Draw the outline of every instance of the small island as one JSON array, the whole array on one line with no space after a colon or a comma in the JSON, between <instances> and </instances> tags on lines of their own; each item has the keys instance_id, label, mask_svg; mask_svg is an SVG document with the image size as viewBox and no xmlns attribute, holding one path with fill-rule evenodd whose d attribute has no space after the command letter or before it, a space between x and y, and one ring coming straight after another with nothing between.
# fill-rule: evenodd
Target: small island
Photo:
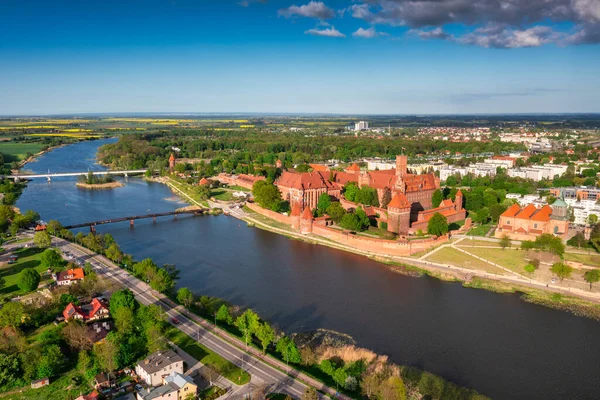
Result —
<instances>
[{"instance_id":1,"label":"small island","mask_svg":"<svg viewBox=\"0 0 600 400\"><path fill-rule=\"evenodd\" d=\"M81 175L78 179L76 186L81 188L90 189L110 189L124 186L121 182L115 180L111 175L101 176L95 176L91 171L86 175Z\"/></svg>"}]
</instances>

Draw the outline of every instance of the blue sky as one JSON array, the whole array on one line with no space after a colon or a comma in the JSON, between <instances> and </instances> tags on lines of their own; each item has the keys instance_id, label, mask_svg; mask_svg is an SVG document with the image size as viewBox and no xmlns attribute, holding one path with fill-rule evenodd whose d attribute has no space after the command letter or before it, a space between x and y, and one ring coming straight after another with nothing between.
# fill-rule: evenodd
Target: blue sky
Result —
<instances>
[{"instance_id":1,"label":"blue sky","mask_svg":"<svg viewBox=\"0 0 600 400\"><path fill-rule=\"evenodd\" d=\"M0 4L0 115L105 112L239 112L350 113L379 114L577 112L600 112L600 0L367 0L344 1L250 0L246 1L158 0L27 0L3 0Z\"/></svg>"}]
</instances>

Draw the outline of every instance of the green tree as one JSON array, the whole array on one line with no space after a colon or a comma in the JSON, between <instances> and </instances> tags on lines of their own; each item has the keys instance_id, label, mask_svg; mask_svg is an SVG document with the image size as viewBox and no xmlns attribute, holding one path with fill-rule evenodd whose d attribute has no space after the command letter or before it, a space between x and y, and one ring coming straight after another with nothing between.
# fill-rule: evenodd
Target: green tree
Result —
<instances>
[{"instance_id":1,"label":"green tree","mask_svg":"<svg viewBox=\"0 0 600 400\"><path fill-rule=\"evenodd\" d=\"M263 323L258 325L258 327L255 332L256 337L260 340L263 348L263 354L265 354L268 346L274 341L275 337L275 333L273 329L267 322L263 322Z\"/></svg>"},{"instance_id":2,"label":"green tree","mask_svg":"<svg viewBox=\"0 0 600 400\"><path fill-rule=\"evenodd\" d=\"M432 235L439 236L445 235L448 231L448 225L446 217L439 213L435 213L429 220L427 229L428 233Z\"/></svg>"},{"instance_id":3,"label":"green tree","mask_svg":"<svg viewBox=\"0 0 600 400\"><path fill-rule=\"evenodd\" d=\"M344 197L349 201L354 202L356 199L357 194L359 190L358 186L353 182L348 182L344 187Z\"/></svg>"},{"instance_id":4,"label":"green tree","mask_svg":"<svg viewBox=\"0 0 600 400\"><path fill-rule=\"evenodd\" d=\"M400 377L392 376L383 382L380 388L380 395L383 399L390 400L406 400L406 388L403 381Z\"/></svg>"},{"instance_id":5,"label":"green tree","mask_svg":"<svg viewBox=\"0 0 600 400\"><path fill-rule=\"evenodd\" d=\"M50 248L45 250L40 257L40 264L43 268L47 269L51 269L55 272L62 270L66 262L62 257L59 252L55 249Z\"/></svg>"},{"instance_id":6,"label":"green tree","mask_svg":"<svg viewBox=\"0 0 600 400\"><path fill-rule=\"evenodd\" d=\"M51 238L47 231L41 231L37 232L36 232L34 236L33 241L36 246L40 248L46 248L50 247L51 243Z\"/></svg>"},{"instance_id":7,"label":"green tree","mask_svg":"<svg viewBox=\"0 0 600 400\"><path fill-rule=\"evenodd\" d=\"M561 238L553 236L552 234L542 234L536 238L534 243L535 247L545 251L548 251L552 253L561 257L564 255L565 247L561 239Z\"/></svg>"},{"instance_id":8,"label":"green tree","mask_svg":"<svg viewBox=\"0 0 600 400\"><path fill-rule=\"evenodd\" d=\"M111 372L115 371L118 367L117 360L119 349L117 345L113 341L109 340L104 340L103 342L95 344L93 350L94 354L98 361L99 365L101 369L106 371Z\"/></svg>"},{"instance_id":9,"label":"green tree","mask_svg":"<svg viewBox=\"0 0 600 400\"><path fill-rule=\"evenodd\" d=\"M115 315L118 309L122 307L130 308L135 311L138 307L138 303L133 294L129 289L122 289L113 293L110 298L109 308L112 315Z\"/></svg>"},{"instance_id":10,"label":"green tree","mask_svg":"<svg viewBox=\"0 0 600 400\"><path fill-rule=\"evenodd\" d=\"M317 207L321 215L325 213L328 208L331 204L331 200L329 194L326 193L322 193L319 197Z\"/></svg>"},{"instance_id":11,"label":"green tree","mask_svg":"<svg viewBox=\"0 0 600 400\"><path fill-rule=\"evenodd\" d=\"M190 289L183 287L184 288L180 288L177 292L177 301L181 304L188 308L191 306L194 300L194 296Z\"/></svg>"},{"instance_id":12,"label":"green tree","mask_svg":"<svg viewBox=\"0 0 600 400\"><path fill-rule=\"evenodd\" d=\"M588 223L592 224L596 224L598 221L598 216L595 214L590 214L588 217Z\"/></svg>"},{"instance_id":13,"label":"green tree","mask_svg":"<svg viewBox=\"0 0 600 400\"><path fill-rule=\"evenodd\" d=\"M248 345L251 337L253 332L255 332L257 327L258 327L259 321L258 315L253 312L252 310L248 309L241 315L235 320L235 325L240 331L243 334L246 345Z\"/></svg>"},{"instance_id":14,"label":"green tree","mask_svg":"<svg viewBox=\"0 0 600 400\"><path fill-rule=\"evenodd\" d=\"M278 188L272 183L268 182L265 180L260 180L254 183L252 191L254 199L261 207L274 211L279 211L282 206L283 201L281 195Z\"/></svg>"},{"instance_id":15,"label":"green tree","mask_svg":"<svg viewBox=\"0 0 600 400\"><path fill-rule=\"evenodd\" d=\"M346 212L339 202L332 202L330 206L326 209L326 214L330 216L334 222L339 223L342 219Z\"/></svg>"},{"instance_id":16,"label":"green tree","mask_svg":"<svg viewBox=\"0 0 600 400\"><path fill-rule=\"evenodd\" d=\"M120 333L124 334L128 334L132 333L135 327L135 319L133 309L126 307L119 307L113 315L115 322L115 326Z\"/></svg>"},{"instance_id":17,"label":"green tree","mask_svg":"<svg viewBox=\"0 0 600 400\"><path fill-rule=\"evenodd\" d=\"M110 259L112 261L116 263L120 263L121 262L123 258L123 254L121 250L117 244L113 243L108 246L108 247L105 252L106 257Z\"/></svg>"},{"instance_id":18,"label":"green tree","mask_svg":"<svg viewBox=\"0 0 600 400\"><path fill-rule=\"evenodd\" d=\"M233 319L229 311L229 308L224 304L222 304L216 314L216 319L220 321L224 322L229 325L233 325Z\"/></svg>"},{"instance_id":19,"label":"green tree","mask_svg":"<svg viewBox=\"0 0 600 400\"><path fill-rule=\"evenodd\" d=\"M510 237L506 234L504 234L501 238L500 242L500 246L501 246L503 250L508 247L509 249L511 246L511 241Z\"/></svg>"},{"instance_id":20,"label":"green tree","mask_svg":"<svg viewBox=\"0 0 600 400\"><path fill-rule=\"evenodd\" d=\"M151 287L161 293L165 293L170 291L174 288L175 283L167 271L161 268L157 272L155 276L151 279L150 284Z\"/></svg>"},{"instance_id":21,"label":"green tree","mask_svg":"<svg viewBox=\"0 0 600 400\"><path fill-rule=\"evenodd\" d=\"M31 268L24 268L19 275L19 280L18 285L20 289L24 292L30 292L37 289L41 279L40 275L35 269Z\"/></svg>"},{"instance_id":22,"label":"green tree","mask_svg":"<svg viewBox=\"0 0 600 400\"><path fill-rule=\"evenodd\" d=\"M23 304L19 302L6 302L0 310L0 326L4 327L9 326L15 328L22 324L25 316L25 312Z\"/></svg>"},{"instance_id":23,"label":"green tree","mask_svg":"<svg viewBox=\"0 0 600 400\"><path fill-rule=\"evenodd\" d=\"M43 351L41 359L39 360L38 369L37 375L39 379L56 375L62 365L64 358L64 356L58 345L54 344L45 347Z\"/></svg>"},{"instance_id":24,"label":"green tree","mask_svg":"<svg viewBox=\"0 0 600 400\"><path fill-rule=\"evenodd\" d=\"M444 200L444 196L441 190L439 189L437 189L433 192L432 197L432 205L434 208L438 207L443 200Z\"/></svg>"},{"instance_id":25,"label":"green tree","mask_svg":"<svg viewBox=\"0 0 600 400\"><path fill-rule=\"evenodd\" d=\"M158 271L158 266L150 258L146 258L140 262L133 264L133 270L134 274L141 279L146 281L150 281Z\"/></svg>"},{"instance_id":26,"label":"green tree","mask_svg":"<svg viewBox=\"0 0 600 400\"><path fill-rule=\"evenodd\" d=\"M21 378L21 374L20 361L18 356L4 353L0 353L0 387L4 387L15 382L16 381Z\"/></svg>"},{"instance_id":27,"label":"green tree","mask_svg":"<svg viewBox=\"0 0 600 400\"><path fill-rule=\"evenodd\" d=\"M557 276L561 282L566 278L572 277L571 276L573 269L573 268L568 265L561 262L560 262L553 264L551 268L551 272Z\"/></svg>"},{"instance_id":28,"label":"green tree","mask_svg":"<svg viewBox=\"0 0 600 400\"><path fill-rule=\"evenodd\" d=\"M295 343L291 338L285 336L278 340L276 347L276 351L280 353L286 362L287 363L301 363L302 359L299 351Z\"/></svg>"},{"instance_id":29,"label":"green tree","mask_svg":"<svg viewBox=\"0 0 600 400\"><path fill-rule=\"evenodd\" d=\"M530 263L524 266L525 273L526 272L531 275L533 275L537 269L533 264Z\"/></svg>"},{"instance_id":30,"label":"green tree","mask_svg":"<svg viewBox=\"0 0 600 400\"><path fill-rule=\"evenodd\" d=\"M591 292L593 283L600 281L600 270L598 269L592 269L594 270L589 270L585 272L583 276L584 276L585 281L589 283L590 285L590 290Z\"/></svg>"}]
</instances>

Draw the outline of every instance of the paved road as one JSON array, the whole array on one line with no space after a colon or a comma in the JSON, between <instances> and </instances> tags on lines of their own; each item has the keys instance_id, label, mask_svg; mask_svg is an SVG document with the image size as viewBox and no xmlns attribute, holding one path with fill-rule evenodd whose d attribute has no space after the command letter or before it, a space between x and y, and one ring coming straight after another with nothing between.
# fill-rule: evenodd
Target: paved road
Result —
<instances>
[{"instance_id":1,"label":"paved road","mask_svg":"<svg viewBox=\"0 0 600 400\"><path fill-rule=\"evenodd\" d=\"M181 322L175 326L180 330L251 374L255 385L264 383L268 385L270 391L288 394L297 398L301 398L307 385L264 362L260 358L248 353L229 342L232 338L223 339L220 335L225 335L222 331L215 334L213 327L204 322L204 326L199 325L188 317L180 306L173 306L159 297L163 297L147 285L127 272L115 266L107 259L70 242L60 239L55 239L54 244L62 250L69 252L79 260L90 263L97 272L118 282L132 291L140 303L145 305L156 304L162 307L170 319L175 318ZM238 387L227 396L231 398L242 398L241 392L248 392L242 387ZM318 383L305 379L320 389L333 390ZM291 374L295 376L299 375L296 371L290 370ZM337 396L341 399L350 399L345 396Z\"/></svg>"}]
</instances>

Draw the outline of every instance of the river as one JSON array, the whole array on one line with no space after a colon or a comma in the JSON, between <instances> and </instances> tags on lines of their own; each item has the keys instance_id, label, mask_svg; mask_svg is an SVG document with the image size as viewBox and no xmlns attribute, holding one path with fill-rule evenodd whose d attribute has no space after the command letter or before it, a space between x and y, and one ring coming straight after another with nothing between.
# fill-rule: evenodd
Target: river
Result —
<instances>
[{"instance_id":1,"label":"river","mask_svg":"<svg viewBox=\"0 0 600 400\"><path fill-rule=\"evenodd\" d=\"M97 227L99 232L112 234L125 252L133 254L136 259L151 257L158 264L173 263L181 270L179 285L188 287L197 293L221 297L235 304L253 308L263 317L290 333L325 328L349 334L362 346L390 356L393 361L429 370L461 385L469 386L495 399L600 399L599 363L600 359L600 322L524 302L517 296L464 288L458 283L449 283L430 278L413 278L394 273L383 265L359 256L306 243L247 226L244 222L225 216L198 216L177 219L139 220L132 229L127 222ZM167 187L137 178L122 179L126 186L107 191L76 189L74 178L58 178L49 183L41 179L30 183L17 203L22 210L35 209L44 220L57 219L66 224L137 214L172 210L184 204ZM59 172L97 170L104 168L94 162L97 147L107 141L85 142L53 150L25 167L35 172Z\"/></svg>"}]
</instances>

